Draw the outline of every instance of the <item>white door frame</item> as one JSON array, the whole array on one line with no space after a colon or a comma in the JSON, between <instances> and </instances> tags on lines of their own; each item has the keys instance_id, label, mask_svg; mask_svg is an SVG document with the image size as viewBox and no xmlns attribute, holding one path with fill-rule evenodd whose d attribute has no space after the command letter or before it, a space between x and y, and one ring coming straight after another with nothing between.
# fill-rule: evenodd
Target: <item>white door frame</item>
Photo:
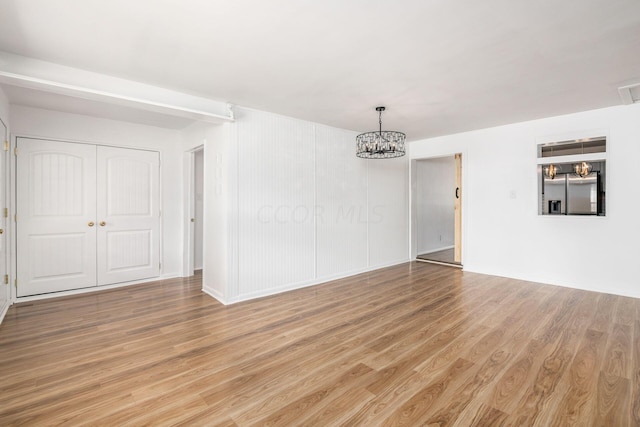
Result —
<instances>
[{"instance_id":1,"label":"white door frame","mask_svg":"<svg viewBox=\"0 0 640 427\"><path fill-rule=\"evenodd\" d=\"M185 194L183 211L185 212L184 218L183 265L183 277L189 277L194 275L195 247L194 223L191 221L195 216L195 153L199 151L204 151L204 145L200 145L189 150L184 153L184 171ZM203 192L206 192L206 180L203 184Z\"/></svg>"},{"instance_id":2,"label":"white door frame","mask_svg":"<svg viewBox=\"0 0 640 427\"><path fill-rule=\"evenodd\" d=\"M416 162L422 160L428 160L449 157L453 157L457 154L462 154L462 171L461 175L462 187L465 191L465 197L462 197L462 222L461 226L462 232L462 245L461 264L464 265L466 246L466 219L467 215L466 202L468 198L468 194L466 182L466 170L467 154L465 150L453 150L430 156L411 158L410 161L409 184L410 188L409 197L410 198L409 221L410 232L409 239L409 248L410 260L415 260L417 256L417 229L416 194Z\"/></svg>"},{"instance_id":3,"label":"white door frame","mask_svg":"<svg viewBox=\"0 0 640 427\"><path fill-rule=\"evenodd\" d=\"M0 286L1 292L5 293L6 301L6 306L0 306L0 322L1 322L8 308L13 301L11 290L10 254L9 249L11 227L9 219L4 217L4 209L9 208L9 204L10 184L9 185L10 177L8 155L10 147L9 142L8 127L1 116L0 123L4 128L4 138L1 142L5 144L6 150L2 146L0 157L0 162L2 162L2 178L4 187L0 191L1 196L0 199L0 228L4 229L0 240L2 247L2 256L0 259L0 263L3 267L0 271ZM4 283L5 273L9 279L8 285Z\"/></svg>"}]
</instances>

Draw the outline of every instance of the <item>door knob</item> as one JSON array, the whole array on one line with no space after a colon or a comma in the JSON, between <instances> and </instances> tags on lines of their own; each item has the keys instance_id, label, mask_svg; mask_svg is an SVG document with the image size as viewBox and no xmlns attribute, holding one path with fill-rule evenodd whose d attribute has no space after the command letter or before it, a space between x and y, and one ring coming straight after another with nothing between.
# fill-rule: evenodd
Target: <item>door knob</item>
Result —
<instances>
[{"instance_id":1,"label":"door knob","mask_svg":"<svg viewBox=\"0 0 640 427\"><path fill-rule=\"evenodd\" d=\"M3 234L4 230L2 229L0 229L0 235Z\"/></svg>"},{"instance_id":2,"label":"door knob","mask_svg":"<svg viewBox=\"0 0 640 427\"><path fill-rule=\"evenodd\" d=\"M88 225L89 227L93 227L94 226L94 222L89 222Z\"/></svg>"},{"instance_id":3,"label":"door knob","mask_svg":"<svg viewBox=\"0 0 640 427\"><path fill-rule=\"evenodd\" d=\"M106 222L104 221L102 221L98 224L101 226L105 226L106 224Z\"/></svg>"}]
</instances>

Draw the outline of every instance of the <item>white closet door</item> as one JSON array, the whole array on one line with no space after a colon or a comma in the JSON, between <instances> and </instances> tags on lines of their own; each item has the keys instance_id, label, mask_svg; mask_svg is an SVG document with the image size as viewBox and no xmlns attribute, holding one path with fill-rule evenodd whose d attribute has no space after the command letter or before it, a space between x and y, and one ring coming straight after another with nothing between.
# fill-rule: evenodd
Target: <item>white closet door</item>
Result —
<instances>
[{"instance_id":1,"label":"white closet door","mask_svg":"<svg viewBox=\"0 0 640 427\"><path fill-rule=\"evenodd\" d=\"M159 190L159 153L146 151L98 146L97 178L99 193L97 204L98 241L97 248L98 272L98 286L159 276L160 249L159 240L160 227Z\"/></svg>"},{"instance_id":2,"label":"white closet door","mask_svg":"<svg viewBox=\"0 0 640 427\"><path fill-rule=\"evenodd\" d=\"M23 138L17 138L17 236L17 296L25 296L86 287L96 285L96 186L95 172L96 162L96 146L89 145Z\"/></svg>"}]
</instances>

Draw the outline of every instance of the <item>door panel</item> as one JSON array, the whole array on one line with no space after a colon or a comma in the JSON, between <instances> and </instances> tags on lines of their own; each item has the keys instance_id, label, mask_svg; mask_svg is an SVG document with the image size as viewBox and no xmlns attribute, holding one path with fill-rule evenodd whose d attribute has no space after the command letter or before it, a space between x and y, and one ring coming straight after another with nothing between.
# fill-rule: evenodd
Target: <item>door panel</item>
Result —
<instances>
[{"instance_id":1,"label":"door panel","mask_svg":"<svg viewBox=\"0 0 640 427\"><path fill-rule=\"evenodd\" d=\"M90 145L24 138L17 138L17 223L17 257L18 297L86 287L96 286L96 228L94 224L96 213L96 181L95 177L96 147Z\"/></svg>"},{"instance_id":2,"label":"door panel","mask_svg":"<svg viewBox=\"0 0 640 427\"><path fill-rule=\"evenodd\" d=\"M159 237L160 227L159 214L159 153L146 151L99 146L98 151L97 181L99 189L105 189L98 198L97 205L98 237L97 235L98 284L103 285L158 276L160 255Z\"/></svg>"}]
</instances>

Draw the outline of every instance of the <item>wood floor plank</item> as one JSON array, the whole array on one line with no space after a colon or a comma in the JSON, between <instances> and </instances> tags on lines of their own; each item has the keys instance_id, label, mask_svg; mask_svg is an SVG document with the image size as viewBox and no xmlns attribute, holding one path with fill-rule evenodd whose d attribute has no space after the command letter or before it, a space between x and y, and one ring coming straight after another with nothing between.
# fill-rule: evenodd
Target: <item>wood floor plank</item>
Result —
<instances>
[{"instance_id":1,"label":"wood floor plank","mask_svg":"<svg viewBox=\"0 0 640 427\"><path fill-rule=\"evenodd\" d=\"M615 314L615 309L618 297L610 294L599 294L594 317L589 329L595 330L608 333L613 321L613 317Z\"/></svg>"},{"instance_id":2,"label":"wood floor plank","mask_svg":"<svg viewBox=\"0 0 640 427\"><path fill-rule=\"evenodd\" d=\"M450 365L455 360L465 351L471 347L472 348L490 331L490 327L479 324L471 327L448 344L440 348L437 352L430 356L423 357L423 362L413 368L417 372L426 377L428 377L435 372L439 372L446 366Z\"/></svg>"},{"instance_id":3,"label":"wood floor plank","mask_svg":"<svg viewBox=\"0 0 640 427\"><path fill-rule=\"evenodd\" d=\"M632 340L633 344L632 351L632 376L631 380L632 392L631 400L632 402L630 410L631 410L631 418L633 425L640 426L640 320L635 320L633 326L633 336ZM640 304L637 305L640 309Z\"/></svg>"},{"instance_id":4,"label":"wood floor plank","mask_svg":"<svg viewBox=\"0 0 640 427\"><path fill-rule=\"evenodd\" d=\"M456 389L455 394L446 404L439 408L427 412L426 416L420 419L420 423L426 425L452 425L466 408L479 394L483 392L510 359L512 355L502 349L499 349L492 352L483 364L470 376L467 379L461 386Z\"/></svg>"},{"instance_id":5,"label":"wood floor plank","mask_svg":"<svg viewBox=\"0 0 640 427\"><path fill-rule=\"evenodd\" d=\"M478 401L474 401L472 405L467 406L466 410L457 418L453 426L457 427L478 426L492 426L490 427L502 426L506 422L507 416L505 413L489 406Z\"/></svg>"},{"instance_id":6,"label":"wood floor plank","mask_svg":"<svg viewBox=\"0 0 640 427\"><path fill-rule=\"evenodd\" d=\"M234 422L245 425L290 425L294 423L301 422L307 417L313 408L317 407L320 403L337 390L344 388L349 388L353 383L360 384L366 381L367 377L374 371L369 367L360 363L336 379L327 383L322 387L318 387L285 405L265 418L258 420L253 420L244 413L233 417ZM352 396L344 396L346 400Z\"/></svg>"},{"instance_id":7,"label":"wood floor plank","mask_svg":"<svg viewBox=\"0 0 640 427\"><path fill-rule=\"evenodd\" d=\"M398 375L391 376L385 384L384 388L379 389L378 393L345 421L344 425L366 426L378 424L392 413L416 393L420 390L425 387L426 379L410 369L400 370Z\"/></svg>"},{"instance_id":8,"label":"wood floor plank","mask_svg":"<svg viewBox=\"0 0 640 427\"><path fill-rule=\"evenodd\" d=\"M631 377L631 368L630 359L632 355L631 348L631 327L626 325L617 324L613 324L609 340L607 351L603 362L602 371L610 375L630 379Z\"/></svg>"},{"instance_id":9,"label":"wood floor plank","mask_svg":"<svg viewBox=\"0 0 640 427\"><path fill-rule=\"evenodd\" d=\"M291 368L276 376L270 374L266 382L253 381L242 389L238 389L237 393L225 399L230 413L237 423L239 418L256 420L263 416L276 411L286 402L296 399L302 394L328 381L336 380L352 365L354 360L358 360L358 354L367 355L369 350L357 347L337 357L330 357L320 363L313 361L307 363L303 362L297 365L289 364Z\"/></svg>"},{"instance_id":10,"label":"wood floor plank","mask_svg":"<svg viewBox=\"0 0 640 427\"><path fill-rule=\"evenodd\" d=\"M507 414L513 413L527 390L527 386L533 383L536 377L536 373L549 353L552 347L552 343L529 338L536 335L548 338L546 331L550 330L557 321L556 316L561 307L557 302L560 298L561 290L553 287L549 293L538 302L536 307L528 318L524 328L515 335L515 339L521 342L520 350L506 370L498 378L487 400L487 405ZM530 319L536 319L535 323Z\"/></svg>"},{"instance_id":11,"label":"wood floor plank","mask_svg":"<svg viewBox=\"0 0 640 427\"><path fill-rule=\"evenodd\" d=\"M529 336L533 329L531 323L527 321L529 312L520 310L522 312L506 312L512 315L503 320L502 324L495 328L463 354L463 357L474 362L478 365L482 364L472 381L465 382L458 390L454 398L450 400L450 406L433 414L428 422L444 422L448 424L460 422L471 422L478 417L476 409L481 407L482 399L475 399L476 395L491 387L498 374L507 368L508 361L517 353L524 338ZM533 310L533 304L529 309ZM516 305L516 308L523 308Z\"/></svg>"},{"instance_id":12,"label":"wood floor plank","mask_svg":"<svg viewBox=\"0 0 640 427\"><path fill-rule=\"evenodd\" d=\"M445 345L459 337L475 324L472 317L482 317L482 314L489 312L495 307L488 301L485 305L479 303L472 315L467 310L457 309L447 313L434 312L429 318L424 320L423 325L418 329L409 333L400 334L401 338L394 340L393 344L385 347L381 347L379 351L366 360L367 364L377 369L381 369L394 363L398 363L407 358L412 358L416 353L425 358L435 353Z\"/></svg>"},{"instance_id":13,"label":"wood floor plank","mask_svg":"<svg viewBox=\"0 0 640 427\"><path fill-rule=\"evenodd\" d=\"M559 411L554 415L553 426L589 425L589 420L595 416L592 403L596 401L597 379L593 374L601 364L606 342L606 334L597 331L587 330L570 368L570 386L566 392L559 406Z\"/></svg>"},{"instance_id":14,"label":"wood floor plank","mask_svg":"<svg viewBox=\"0 0 640 427\"><path fill-rule=\"evenodd\" d=\"M534 380L537 368L541 365L543 360L546 355L550 345L537 340L530 340L526 348L509 366L499 378L492 390L487 401L489 405L505 413L510 414L516 410L518 401L522 398L528 387Z\"/></svg>"},{"instance_id":15,"label":"wood floor plank","mask_svg":"<svg viewBox=\"0 0 640 427\"><path fill-rule=\"evenodd\" d=\"M640 425L640 300L482 275L431 264L407 263L307 288L224 307L201 291L201 275L85 294L12 305L0 327L0 425L198 425L234 427L253 425L340 425L359 426L436 424L465 426L536 425Z\"/></svg>"},{"instance_id":16,"label":"wood floor plank","mask_svg":"<svg viewBox=\"0 0 640 427\"><path fill-rule=\"evenodd\" d=\"M604 426L624 426L629 425L630 419L630 411L628 411L628 407L630 399L630 381L627 379L608 374L601 371L599 377L597 398L596 415L593 421L593 425Z\"/></svg>"},{"instance_id":17,"label":"wood floor plank","mask_svg":"<svg viewBox=\"0 0 640 427\"><path fill-rule=\"evenodd\" d=\"M324 405L318 405L319 407L315 412L311 410L308 417L304 419L304 425L313 426L332 426L345 425L347 420L350 416L358 411L372 399L375 395L363 388L355 387L337 395L331 399L327 399Z\"/></svg>"},{"instance_id":18,"label":"wood floor plank","mask_svg":"<svg viewBox=\"0 0 640 427\"><path fill-rule=\"evenodd\" d=\"M582 337L593 316L587 314L592 301L588 293L567 290L564 302L560 304L561 308L552 319L550 325L543 330L539 338L545 346L545 357L536 374L535 378L530 382L517 407L509 415L509 421L517 425L549 424L559 409L558 405L567 385L563 389L561 381L577 350Z\"/></svg>"},{"instance_id":19,"label":"wood floor plank","mask_svg":"<svg viewBox=\"0 0 640 427\"><path fill-rule=\"evenodd\" d=\"M473 365L473 363L462 359L458 359L446 370L425 387L415 394L400 407L387 417L382 425L387 426L410 425L415 425L443 394L447 389L455 378L459 377Z\"/></svg>"},{"instance_id":20,"label":"wood floor plank","mask_svg":"<svg viewBox=\"0 0 640 427\"><path fill-rule=\"evenodd\" d=\"M612 321L615 323L629 326L633 326L635 320L636 310L635 302L633 298L625 297L618 297L618 304L614 312Z\"/></svg>"},{"instance_id":21,"label":"wood floor plank","mask_svg":"<svg viewBox=\"0 0 640 427\"><path fill-rule=\"evenodd\" d=\"M494 314L499 302L507 304L511 301L507 296L509 288L502 288L490 298L482 298L480 294L469 298L463 305L455 304L455 310L442 312L434 311L430 321L423 321L424 325L410 334L406 334L400 339L385 348L380 348L378 353L368 358L365 362L370 366L380 369L395 363L402 363L403 359L413 358L417 355L424 359L436 354L446 345L460 338L478 323L486 320L487 316ZM419 366L415 370L422 370Z\"/></svg>"}]
</instances>

